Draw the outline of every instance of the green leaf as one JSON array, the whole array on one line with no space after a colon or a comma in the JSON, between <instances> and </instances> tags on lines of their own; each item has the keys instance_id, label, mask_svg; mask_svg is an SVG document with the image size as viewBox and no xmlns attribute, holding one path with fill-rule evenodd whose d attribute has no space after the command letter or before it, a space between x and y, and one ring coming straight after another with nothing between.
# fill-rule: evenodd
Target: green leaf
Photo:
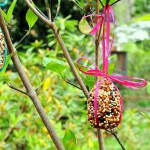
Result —
<instances>
[{"instance_id":1,"label":"green leaf","mask_svg":"<svg viewBox=\"0 0 150 150\"><path fill-rule=\"evenodd\" d=\"M141 112L140 112L144 117L150 121L150 116L148 114Z\"/></svg>"},{"instance_id":2,"label":"green leaf","mask_svg":"<svg viewBox=\"0 0 150 150\"><path fill-rule=\"evenodd\" d=\"M7 20L6 18L7 23L10 23L14 9L16 4L17 0L14 0L11 4L8 10L7 15Z\"/></svg>"},{"instance_id":3,"label":"green leaf","mask_svg":"<svg viewBox=\"0 0 150 150\"><path fill-rule=\"evenodd\" d=\"M88 86L91 91L92 86L93 87L96 80L97 79L93 76L88 75L84 76L81 75L82 78L86 86Z\"/></svg>"},{"instance_id":4,"label":"green leaf","mask_svg":"<svg viewBox=\"0 0 150 150\"><path fill-rule=\"evenodd\" d=\"M75 150L76 146L76 138L74 133L69 129L67 129L64 136L63 141L64 147L65 145L65 150Z\"/></svg>"},{"instance_id":5,"label":"green leaf","mask_svg":"<svg viewBox=\"0 0 150 150\"><path fill-rule=\"evenodd\" d=\"M145 15L141 17L134 19L133 22L142 21L149 21L150 19L150 14L146 14L148 15Z\"/></svg>"},{"instance_id":6,"label":"green leaf","mask_svg":"<svg viewBox=\"0 0 150 150\"><path fill-rule=\"evenodd\" d=\"M8 23L8 18L6 13L2 10L2 14L7 23Z\"/></svg>"},{"instance_id":7,"label":"green leaf","mask_svg":"<svg viewBox=\"0 0 150 150\"><path fill-rule=\"evenodd\" d=\"M62 75L63 71L68 67L66 66L64 61L56 59L57 58L48 58L44 57L43 61L43 65L48 69L61 75Z\"/></svg>"},{"instance_id":8,"label":"green leaf","mask_svg":"<svg viewBox=\"0 0 150 150\"><path fill-rule=\"evenodd\" d=\"M108 74L112 74L114 70L115 64L109 64L108 69Z\"/></svg>"},{"instance_id":9,"label":"green leaf","mask_svg":"<svg viewBox=\"0 0 150 150\"><path fill-rule=\"evenodd\" d=\"M34 12L30 9L29 8L26 14L26 20L28 24L29 28L30 31L31 29L34 25L38 19L38 17L33 13Z\"/></svg>"},{"instance_id":10,"label":"green leaf","mask_svg":"<svg viewBox=\"0 0 150 150\"><path fill-rule=\"evenodd\" d=\"M150 82L148 82L147 87L147 91L149 95L150 93Z\"/></svg>"},{"instance_id":11,"label":"green leaf","mask_svg":"<svg viewBox=\"0 0 150 150\"><path fill-rule=\"evenodd\" d=\"M78 27L79 25L79 29L82 33L86 34L89 34L92 29L86 20L86 18L82 18L80 21Z\"/></svg>"}]
</instances>

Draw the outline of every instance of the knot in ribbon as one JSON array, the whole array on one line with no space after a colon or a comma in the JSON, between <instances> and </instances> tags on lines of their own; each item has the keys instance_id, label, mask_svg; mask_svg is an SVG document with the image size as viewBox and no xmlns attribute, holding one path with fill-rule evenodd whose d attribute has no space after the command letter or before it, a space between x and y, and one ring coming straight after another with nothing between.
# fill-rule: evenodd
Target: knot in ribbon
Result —
<instances>
[{"instance_id":1,"label":"knot in ribbon","mask_svg":"<svg viewBox=\"0 0 150 150\"><path fill-rule=\"evenodd\" d=\"M79 70L80 71L85 74L88 75L89 75L97 77L102 77L119 83L127 87L134 89L138 89L144 87L147 83L147 81L145 79L141 78L139 78L131 76L115 75L109 75L107 72L107 74L101 70L93 63L87 58L85 57L79 57L81 58L77 59L76 63ZM79 61L83 61L87 63L85 64L90 64L88 65L90 66L80 65Z\"/></svg>"}]
</instances>

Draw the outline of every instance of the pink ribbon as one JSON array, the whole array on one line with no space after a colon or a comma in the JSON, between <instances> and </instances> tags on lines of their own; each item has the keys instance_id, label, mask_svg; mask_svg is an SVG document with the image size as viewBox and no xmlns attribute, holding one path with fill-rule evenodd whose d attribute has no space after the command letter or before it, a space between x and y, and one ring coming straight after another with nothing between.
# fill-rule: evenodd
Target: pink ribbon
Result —
<instances>
[{"instance_id":1,"label":"pink ribbon","mask_svg":"<svg viewBox=\"0 0 150 150\"><path fill-rule=\"evenodd\" d=\"M79 70L80 71L85 74L98 77L99 76L106 78L119 83L127 87L134 89L138 89L144 87L147 83L147 81L145 79L141 78L139 78L131 76L115 75L111 75L107 74L102 70L101 70L93 63L87 58L85 57L79 57L81 58L77 59L76 63ZM78 65L80 64L79 61L83 61L84 60L89 64L90 62L90 66ZM93 65L96 68L94 69L93 69ZM92 67L90 67L91 65Z\"/></svg>"},{"instance_id":2,"label":"pink ribbon","mask_svg":"<svg viewBox=\"0 0 150 150\"><path fill-rule=\"evenodd\" d=\"M103 67L101 71L94 63L93 63L87 58L86 57L82 57L78 59L77 59L76 63L78 68L82 73L98 77L99 76L100 76L109 80L117 82L127 87L134 89L138 89L144 87L147 83L146 79L129 76L117 75L109 75L108 72L108 57L110 56L112 44L113 44L114 36L112 36L112 40L110 42L110 24L111 18L114 25L115 27L115 19L113 10L111 6L109 5L108 5L104 7L104 9L102 15L92 14L93 15L84 16L84 18L91 16L96 16L96 18L92 21L97 21L97 24L95 25L90 33L90 34L94 35L95 34L100 30L101 31L102 29L102 53ZM94 109L95 117L98 124L97 111L97 99L98 91L100 87L101 82L99 80L96 89L94 96ZM87 61L85 62L91 65L90 66L80 65L79 61L83 60ZM117 87L115 86L117 89L119 91ZM122 106L122 103L121 104Z\"/></svg>"},{"instance_id":3,"label":"pink ribbon","mask_svg":"<svg viewBox=\"0 0 150 150\"><path fill-rule=\"evenodd\" d=\"M147 84L147 81L141 78L127 76L117 75L108 75L108 57L110 56L112 44L113 44L114 37L113 35L111 43L110 41L110 24L111 18L114 25L114 27L116 23L115 22L114 12L111 6L109 5L108 5L104 7L104 9L102 15L97 14L93 14L85 16L83 17L86 18L91 16L95 16L96 18L92 21L97 21L97 23L93 28L90 33L90 34L94 35L95 34L100 30L98 29L102 29L102 54L103 66L102 70L101 70L88 59L84 57L79 58L77 61L77 66L81 72L82 72L89 75L96 76L101 76L119 83L130 88L137 89L143 87ZM80 60L83 59L92 64L90 65L96 67L93 69L89 67L83 66L79 66L79 60ZM86 71L84 71L83 68L86 69L88 70Z\"/></svg>"}]
</instances>

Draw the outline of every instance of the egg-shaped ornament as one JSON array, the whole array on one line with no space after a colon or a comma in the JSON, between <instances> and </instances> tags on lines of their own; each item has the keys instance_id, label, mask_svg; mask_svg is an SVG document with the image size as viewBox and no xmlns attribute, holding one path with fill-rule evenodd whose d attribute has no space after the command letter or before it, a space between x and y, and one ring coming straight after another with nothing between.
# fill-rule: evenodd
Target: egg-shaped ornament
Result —
<instances>
[{"instance_id":1,"label":"egg-shaped ornament","mask_svg":"<svg viewBox=\"0 0 150 150\"><path fill-rule=\"evenodd\" d=\"M96 128L105 129L105 130L112 129L118 126L122 118L122 98L118 89L110 79L102 78L101 80L95 83L89 94L89 96L87 102L87 107L88 119L91 125Z\"/></svg>"},{"instance_id":2,"label":"egg-shaped ornament","mask_svg":"<svg viewBox=\"0 0 150 150\"><path fill-rule=\"evenodd\" d=\"M0 73L2 71L6 62L7 50L7 46L6 45L4 36L2 31L0 28Z\"/></svg>"}]
</instances>

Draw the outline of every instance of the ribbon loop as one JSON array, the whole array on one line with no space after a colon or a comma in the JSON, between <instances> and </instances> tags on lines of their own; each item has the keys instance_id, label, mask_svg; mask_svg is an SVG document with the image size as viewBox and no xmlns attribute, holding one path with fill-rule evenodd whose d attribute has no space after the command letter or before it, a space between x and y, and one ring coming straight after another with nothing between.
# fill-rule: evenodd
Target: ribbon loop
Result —
<instances>
[{"instance_id":1,"label":"ribbon loop","mask_svg":"<svg viewBox=\"0 0 150 150\"><path fill-rule=\"evenodd\" d=\"M137 89L144 87L147 83L146 79L134 77L129 76L115 75L108 75L108 57L110 56L111 50L112 45L114 40L114 35L112 36L112 40L110 40L110 24L112 20L114 26L115 28L115 21L114 12L111 6L109 5L108 5L104 7L104 9L102 15L97 14L93 14L85 16L83 17L86 18L91 16L95 16L96 18L92 21L97 21L97 24L95 25L90 33L93 35L97 33L100 30L98 29L102 29L102 53L103 67L101 71L95 64L94 64L88 59L86 57L82 57L78 59L77 59L76 63L78 68L82 73L94 76L99 76L112 80L130 88ZM80 62L85 63L79 66Z\"/></svg>"},{"instance_id":2,"label":"ribbon loop","mask_svg":"<svg viewBox=\"0 0 150 150\"><path fill-rule=\"evenodd\" d=\"M139 78L131 76L116 75L112 75L106 74L101 70L93 63L88 58L84 57L79 57L81 58L77 59L76 63L79 70L83 73L89 75L98 77L99 76L106 78L119 83L129 88L136 89L142 88L142 87L146 86L147 82L145 79L141 78ZM79 64L79 62L83 61L83 59L85 63L82 65ZM89 66L86 66L84 65L89 64ZM95 70L94 68L95 66Z\"/></svg>"}]
</instances>

